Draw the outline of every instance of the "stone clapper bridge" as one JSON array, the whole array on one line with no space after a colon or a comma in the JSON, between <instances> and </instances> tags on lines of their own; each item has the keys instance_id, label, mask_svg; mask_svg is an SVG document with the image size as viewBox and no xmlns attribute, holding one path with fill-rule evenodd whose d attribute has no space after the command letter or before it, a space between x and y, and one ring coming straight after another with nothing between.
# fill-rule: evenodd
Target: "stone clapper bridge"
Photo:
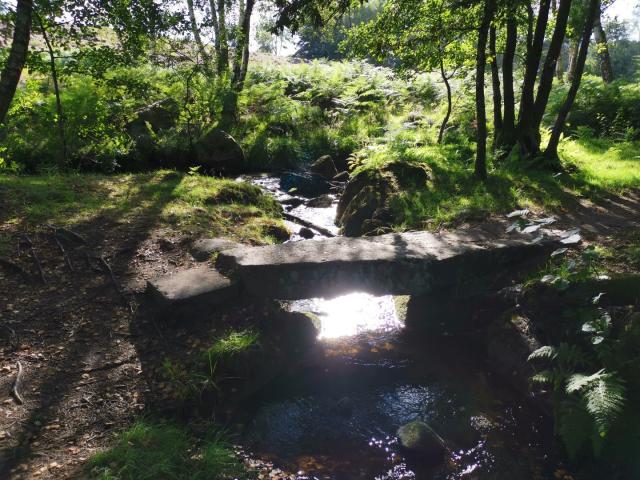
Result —
<instances>
[{"instance_id":1,"label":"stone clapper bridge","mask_svg":"<svg viewBox=\"0 0 640 480\"><path fill-rule=\"evenodd\" d=\"M233 299L240 295L285 300L325 297L330 298L353 292L365 292L376 295L424 295L448 291L465 292L495 283L524 264L543 260L558 245L558 241L500 240L481 234L409 232L357 238L339 237L258 247L243 246L223 240L202 240L214 243L209 253L218 252L214 269L207 264L149 281L148 292L162 307L189 306L206 309ZM200 255L200 260L207 259L211 255Z\"/></svg>"}]
</instances>

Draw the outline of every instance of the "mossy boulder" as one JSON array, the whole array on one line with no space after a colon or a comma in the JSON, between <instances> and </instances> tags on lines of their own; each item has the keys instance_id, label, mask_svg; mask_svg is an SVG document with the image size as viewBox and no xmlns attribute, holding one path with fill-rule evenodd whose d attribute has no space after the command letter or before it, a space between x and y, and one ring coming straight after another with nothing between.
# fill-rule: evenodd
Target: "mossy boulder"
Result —
<instances>
[{"instance_id":1,"label":"mossy boulder","mask_svg":"<svg viewBox=\"0 0 640 480\"><path fill-rule=\"evenodd\" d=\"M401 223L402 219L398 213L392 208L393 201L401 192L416 188L428 188L427 183L431 176L428 167L423 164L396 161L388 163L379 169L363 169L351 177L339 202L336 217L336 224L342 227L344 236L357 236L387 233L393 225Z\"/></svg>"},{"instance_id":2,"label":"mossy boulder","mask_svg":"<svg viewBox=\"0 0 640 480\"><path fill-rule=\"evenodd\" d=\"M329 155L323 155L316 160L309 168L310 171L323 177L328 180L333 179L338 173L337 169L331 156Z\"/></svg>"},{"instance_id":3,"label":"mossy boulder","mask_svg":"<svg viewBox=\"0 0 640 480\"><path fill-rule=\"evenodd\" d=\"M195 165L200 166L208 173L223 174L237 173L242 172L245 167L245 157L243 149L235 139L225 131L218 128L213 128L206 133L196 141L194 145L195 157L194 161Z\"/></svg>"},{"instance_id":4,"label":"mossy boulder","mask_svg":"<svg viewBox=\"0 0 640 480\"><path fill-rule=\"evenodd\" d=\"M134 118L127 124L126 128L129 135L137 141L151 137L151 131L157 133L161 130L169 129L175 126L179 116L179 105L172 99L169 98L155 102L136 111Z\"/></svg>"}]
</instances>

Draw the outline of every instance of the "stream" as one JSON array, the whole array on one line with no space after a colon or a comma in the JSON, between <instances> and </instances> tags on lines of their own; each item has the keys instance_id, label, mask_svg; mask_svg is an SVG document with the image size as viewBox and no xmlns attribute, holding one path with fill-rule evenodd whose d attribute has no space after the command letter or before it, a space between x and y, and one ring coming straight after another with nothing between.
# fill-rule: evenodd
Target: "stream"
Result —
<instances>
[{"instance_id":1,"label":"stream","mask_svg":"<svg viewBox=\"0 0 640 480\"><path fill-rule=\"evenodd\" d=\"M549 478L553 469L552 432L540 427L549 424L524 404L503 384L491 376L470 349L445 335L434 338L406 330L398 312L402 300L391 296L376 297L362 292L345 292L344 296L331 299L311 299L288 302L291 310L312 313L319 323L318 346L295 375L281 377L253 401L250 421L246 426L242 441L256 457L270 461L301 479L524 479ZM403 452L395 435L399 427L414 420L425 421L444 438L450 450L444 462L434 466ZM336 196L329 208L284 205L287 212L338 234L334 223L337 201ZM279 188L279 178L270 176L250 176L242 179L260 186L281 202L287 203L293 197ZM306 240L300 235L301 226L287 221L293 235L289 241L314 241L323 235Z\"/></svg>"}]
</instances>

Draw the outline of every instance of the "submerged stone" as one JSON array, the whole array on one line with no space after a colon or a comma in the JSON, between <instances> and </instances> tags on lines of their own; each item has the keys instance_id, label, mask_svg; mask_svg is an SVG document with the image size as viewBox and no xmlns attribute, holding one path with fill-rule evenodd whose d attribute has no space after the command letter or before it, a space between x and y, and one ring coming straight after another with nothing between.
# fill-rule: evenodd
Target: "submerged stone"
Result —
<instances>
[{"instance_id":1,"label":"submerged stone","mask_svg":"<svg viewBox=\"0 0 640 480\"><path fill-rule=\"evenodd\" d=\"M446 447L442 438L427 424L421 421L414 421L400 427L397 432L397 435L403 448L413 453L419 454L429 460L434 461L441 461L446 451Z\"/></svg>"},{"instance_id":2,"label":"submerged stone","mask_svg":"<svg viewBox=\"0 0 640 480\"><path fill-rule=\"evenodd\" d=\"M307 197L315 197L327 193L329 190L331 185L326 179L319 175L313 174L290 172L283 174L280 180L280 188L286 192L294 192L298 195L301 195Z\"/></svg>"}]
</instances>

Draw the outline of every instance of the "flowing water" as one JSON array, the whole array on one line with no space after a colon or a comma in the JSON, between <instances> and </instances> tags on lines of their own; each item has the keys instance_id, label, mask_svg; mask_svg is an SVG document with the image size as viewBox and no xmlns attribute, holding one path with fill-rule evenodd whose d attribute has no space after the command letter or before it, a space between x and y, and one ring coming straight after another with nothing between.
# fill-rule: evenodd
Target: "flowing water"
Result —
<instances>
[{"instance_id":1,"label":"flowing water","mask_svg":"<svg viewBox=\"0 0 640 480\"><path fill-rule=\"evenodd\" d=\"M491 377L469 350L446 336L433 339L406 330L396 311L396 299L390 296L376 297L362 292L345 292L344 296L332 299L312 299L290 302L290 309L311 313L319 320L318 349L310 353L303 369L278 380L257 398L243 440L255 454L298 474L298 478L337 479L524 479L549 478L551 434L539 428L547 422L517 401L514 395ZM424 420L445 439L450 450L445 461L437 466L427 465L421 458L404 455L394 434L400 426L414 420ZM333 224L336 202L330 208L311 208L301 205L289 210L294 215L337 232ZM291 199L279 186L278 177L249 177L281 201ZM289 223L294 234L290 241L301 241L299 225Z\"/></svg>"}]
</instances>

